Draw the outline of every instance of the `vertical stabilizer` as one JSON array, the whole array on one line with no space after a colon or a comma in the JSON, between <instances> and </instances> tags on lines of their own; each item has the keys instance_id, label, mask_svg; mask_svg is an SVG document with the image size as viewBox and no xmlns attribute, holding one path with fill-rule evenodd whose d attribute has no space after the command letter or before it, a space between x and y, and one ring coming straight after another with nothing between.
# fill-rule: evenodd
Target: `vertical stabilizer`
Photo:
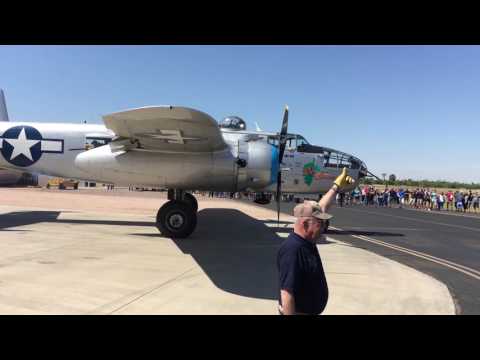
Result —
<instances>
[{"instance_id":1,"label":"vertical stabilizer","mask_svg":"<svg viewBox=\"0 0 480 360\"><path fill-rule=\"evenodd\" d=\"M0 121L9 121L9 119L6 104L4 93L2 89L0 89Z\"/></svg>"}]
</instances>

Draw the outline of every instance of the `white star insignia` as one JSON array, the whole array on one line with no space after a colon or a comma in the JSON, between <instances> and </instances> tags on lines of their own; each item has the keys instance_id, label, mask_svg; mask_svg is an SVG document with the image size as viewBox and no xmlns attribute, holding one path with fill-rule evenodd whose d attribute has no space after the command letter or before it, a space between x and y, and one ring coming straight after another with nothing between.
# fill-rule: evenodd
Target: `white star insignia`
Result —
<instances>
[{"instance_id":1,"label":"white star insignia","mask_svg":"<svg viewBox=\"0 0 480 360\"><path fill-rule=\"evenodd\" d=\"M4 140L11 144L14 148L11 155L10 161L22 154L26 157L31 161L33 160L30 149L41 140L28 140L25 131L23 127L17 139L12 139L4 138Z\"/></svg>"}]
</instances>

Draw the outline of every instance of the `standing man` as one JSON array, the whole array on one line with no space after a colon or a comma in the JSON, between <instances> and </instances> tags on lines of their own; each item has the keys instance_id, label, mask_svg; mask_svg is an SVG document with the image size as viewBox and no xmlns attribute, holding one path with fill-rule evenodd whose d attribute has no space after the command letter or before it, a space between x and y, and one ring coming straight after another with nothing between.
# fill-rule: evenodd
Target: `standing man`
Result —
<instances>
[{"instance_id":1,"label":"standing man","mask_svg":"<svg viewBox=\"0 0 480 360\"><path fill-rule=\"evenodd\" d=\"M318 203L314 201L306 201L302 204L297 205L294 209L294 215L297 219L294 226L294 230L280 247L277 258L277 265L279 273L279 313L283 315L319 315L324 309L328 300L328 288L326 279L316 243L323 235L327 227L327 221L333 216L326 213L331 204L335 199L337 192L344 187L353 183L354 179L347 175L346 167L336 179L332 187L322 198Z\"/></svg>"}]
</instances>

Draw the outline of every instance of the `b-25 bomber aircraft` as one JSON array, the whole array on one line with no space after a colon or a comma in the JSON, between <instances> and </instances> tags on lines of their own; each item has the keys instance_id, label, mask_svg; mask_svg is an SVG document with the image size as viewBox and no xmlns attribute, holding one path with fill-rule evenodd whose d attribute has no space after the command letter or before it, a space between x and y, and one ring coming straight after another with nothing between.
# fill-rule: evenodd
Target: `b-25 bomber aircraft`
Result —
<instances>
[{"instance_id":1,"label":"b-25 bomber aircraft","mask_svg":"<svg viewBox=\"0 0 480 360\"><path fill-rule=\"evenodd\" d=\"M333 149L311 145L303 136L288 133L288 108L285 109L281 132L247 131L246 122L235 116L228 117L219 123L206 113L186 107L168 106L150 106L118 112L103 116L104 125L83 124L14 122L0 123L0 167L50 175L120 185L136 185L168 189L168 201L158 210L156 224L160 232L167 237L182 238L188 237L196 228L198 203L191 192L196 191L276 193L278 214L282 192L320 194L326 192L345 166L348 170L348 174L356 180L369 174L365 164L354 156ZM268 202L267 197L259 197L256 201L264 204Z\"/></svg>"}]
</instances>

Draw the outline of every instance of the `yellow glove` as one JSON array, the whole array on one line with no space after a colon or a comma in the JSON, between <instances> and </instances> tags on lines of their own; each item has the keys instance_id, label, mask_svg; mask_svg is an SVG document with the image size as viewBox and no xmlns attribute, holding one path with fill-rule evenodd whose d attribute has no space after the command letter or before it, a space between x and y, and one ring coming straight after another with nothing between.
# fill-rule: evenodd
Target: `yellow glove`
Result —
<instances>
[{"instance_id":1,"label":"yellow glove","mask_svg":"<svg viewBox=\"0 0 480 360\"><path fill-rule=\"evenodd\" d=\"M347 171L346 167L344 167L342 173L335 179L334 184L340 189L346 186L354 183L355 181L352 177L347 175Z\"/></svg>"}]
</instances>

